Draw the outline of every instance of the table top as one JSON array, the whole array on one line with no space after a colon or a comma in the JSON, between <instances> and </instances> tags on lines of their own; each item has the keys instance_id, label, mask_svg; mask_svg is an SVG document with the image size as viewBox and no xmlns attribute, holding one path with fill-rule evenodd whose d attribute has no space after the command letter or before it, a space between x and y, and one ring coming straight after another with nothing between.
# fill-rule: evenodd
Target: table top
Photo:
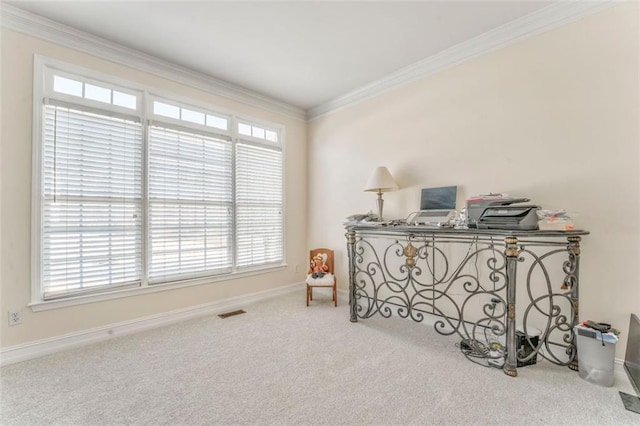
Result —
<instances>
[{"instance_id":1,"label":"table top","mask_svg":"<svg viewBox=\"0 0 640 426\"><path fill-rule=\"evenodd\" d=\"M398 225L390 224L386 222L378 223L371 222L367 223L358 223L345 225L345 229L355 231L361 233L394 234L451 235L470 235L516 237L561 237L582 236L590 234L585 230L519 230L497 229L453 228L455 227L441 227L421 225L408 225L404 224Z\"/></svg>"}]
</instances>

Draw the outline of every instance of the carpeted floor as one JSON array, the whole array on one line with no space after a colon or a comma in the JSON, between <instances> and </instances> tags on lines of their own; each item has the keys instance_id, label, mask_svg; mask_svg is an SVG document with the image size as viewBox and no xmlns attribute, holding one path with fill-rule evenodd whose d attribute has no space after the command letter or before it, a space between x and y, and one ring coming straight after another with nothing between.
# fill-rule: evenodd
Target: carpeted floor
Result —
<instances>
[{"instance_id":1,"label":"carpeted floor","mask_svg":"<svg viewBox=\"0 0 640 426\"><path fill-rule=\"evenodd\" d=\"M305 425L309 424L396 425L450 424L455 425L531 424L554 425L639 425L640 415L625 410L617 390L633 393L626 376L619 371L613 388L604 388L586 382L571 370L542 361L520 369L518 378L507 377L500 370L478 366L468 361L455 346L456 338L438 335L431 327L405 320L374 318L350 324L346 304L334 309L328 297L317 296L311 307L305 308L304 291L246 306L246 314L221 319L213 315L4 367L0 373L2 389L0 423L4 425L120 425L218 425L241 424Z\"/></svg>"}]
</instances>

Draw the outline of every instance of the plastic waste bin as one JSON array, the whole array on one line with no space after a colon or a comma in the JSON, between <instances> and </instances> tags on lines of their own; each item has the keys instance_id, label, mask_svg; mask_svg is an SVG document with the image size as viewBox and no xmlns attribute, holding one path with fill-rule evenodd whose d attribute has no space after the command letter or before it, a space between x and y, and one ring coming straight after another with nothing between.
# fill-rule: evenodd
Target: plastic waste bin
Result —
<instances>
[{"instance_id":1,"label":"plastic waste bin","mask_svg":"<svg viewBox=\"0 0 640 426\"><path fill-rule=\"evenodd\" d=\"M615 346L619 338L612 332L604 333L578 324L574 329L577 341L577 352L578 358L579 376L583 379L591 383L602 386L609 387L613 385L614 381Z\"/></svg>"}]
</instances>

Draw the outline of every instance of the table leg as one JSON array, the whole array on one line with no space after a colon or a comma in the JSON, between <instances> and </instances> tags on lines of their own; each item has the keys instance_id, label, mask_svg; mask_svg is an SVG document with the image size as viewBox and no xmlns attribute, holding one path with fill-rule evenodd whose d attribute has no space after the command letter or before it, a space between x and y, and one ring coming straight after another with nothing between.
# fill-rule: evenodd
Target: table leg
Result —
<instances>
[{"instance_id":1,"label":"table leg","mask_svg":"<svg viewBox=\"0 0 640 426\"><path fill-rule=\"evenodd\" d=\"M348 261L349 275L349 295L350 317L350 322L357 322L356 308L355 285L355 231L349 229L346 234L347 242Z\"/></svg>"},{"instance_id":2,"label":"table leg","mask_svg":"<svg viewBox=\"0 0 640 426\"><path fill-rule=\"evenodd\" d=\"M517 264L519 255L518 240L516 237L507 237L505 240L506 269L507 279L507 309L506 332L506 359L503 368L504 373L513 377L517 377L517 355L516 332L516 280Z\"/></svg>"},{"instance_id":3,"label":"table leg","mask_svg":"<svg viewBox=\"0 0 640 426\"><path fill-rule=\"evenodd\" d=\"M564 282L570 286L572 309L572 328L578 324L579 314L579 277L580 255L581 251L580 246L581 236L572 236L568 238L568 245L567 249L569 254L569 260L568 267L565 271L567 275ZM574 354L573 358L569 365L570 369L577 371L579 370L578 361L577 344L575 334L572 333L573 338L571 343Z\"/></svg>"}]
</instances>

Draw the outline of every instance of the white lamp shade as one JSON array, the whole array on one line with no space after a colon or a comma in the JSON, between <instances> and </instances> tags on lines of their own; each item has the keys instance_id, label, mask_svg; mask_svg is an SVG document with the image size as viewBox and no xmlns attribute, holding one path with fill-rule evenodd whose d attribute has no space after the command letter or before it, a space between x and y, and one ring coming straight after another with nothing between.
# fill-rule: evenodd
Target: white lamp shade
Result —
<instances>
[{"instance_id":1,"label":"white lamp shade","mask_svg":"<svg viewBox=\"0 0 640 426\"><path fill-rule=\"evenodd\" d=\"M386 167L381 166L374 169L365 187L364 191L383 192L397 190L398 186Z\"/></svg>"}]
</instances>

